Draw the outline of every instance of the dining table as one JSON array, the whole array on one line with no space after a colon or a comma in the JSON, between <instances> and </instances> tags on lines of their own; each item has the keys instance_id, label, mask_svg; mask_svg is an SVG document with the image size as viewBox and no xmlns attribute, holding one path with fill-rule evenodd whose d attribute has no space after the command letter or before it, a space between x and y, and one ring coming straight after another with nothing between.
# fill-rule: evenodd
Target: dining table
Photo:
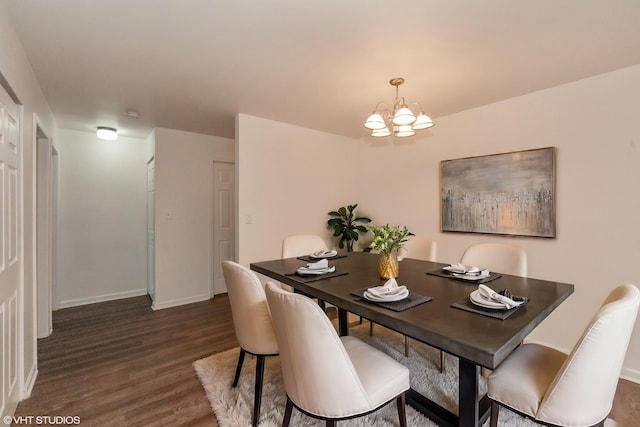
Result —
<instances>
[{"instance_id":1,"label":"dining table","mask_svg":"<svg viewBox=\"0 0 640 427\"><path fill-rule=\"evenodd\" d=\"M379 255L365 252L346 252L328 260L330 268L335 266L335 271L323 275L304 276L297 273L298 268L309 264L309 257L297 257L250 263L252 270L278 282L291 286L296 291L333 305L338 308L338 328L340 335L348 335L347 313L351 313L458 357L458 413L453 413L412 388L407 395L407 402L440 426L478 426L485 422L490 412L490 399L485 395L480 395L480 371L482 367L492 370L499 366L546 317L573 293L575 287L571 284L491 272L490 281L456 277L444 269L448 264L405 258L400 262L397 283L408 288L411 296L404 302L414 301L400 310L389 305L371 301L361 295L363 289L384 284L386 280L380 278L378 269ZM514 296L522 296L526 302L517 308L509 310L498 310L475 306L470 299L471 293L478 289L480 281L495 291L507 290Z\"/></svg>"}]
</instances>

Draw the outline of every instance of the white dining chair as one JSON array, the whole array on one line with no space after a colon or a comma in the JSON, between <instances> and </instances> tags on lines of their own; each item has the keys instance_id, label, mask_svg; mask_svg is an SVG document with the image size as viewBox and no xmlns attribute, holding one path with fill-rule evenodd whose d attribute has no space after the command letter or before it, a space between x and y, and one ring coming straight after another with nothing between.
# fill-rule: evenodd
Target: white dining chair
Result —
<instances>
[{"instance_id":1,"label":"white dining chair","mask_svg":"<svg viewBox=\"0 0 640 427\"><path fill-rule=\"evenodd\" d=\"M436 262L437 256L437 242L429 237L421 236L410 236L405 244L399 251L398 257L400 261L404 258L410 258L434 262Z\"/></svg>"},{"instance_id":2,"label":"white dining chair","mask_svg":"<svg viewBox=\"0 0 640 427\"><path fill-rule=\"evenodd\" d=\"M398 252L398 260L400 261L405 258L410 258L434 262L436 261L437 253L437 245L436 241L428 237L422 236L410 236L405 244ZM408 338L405 334L404 339L404 349L405 357L409 357L409 345ZM369 335L372 336L373 332L374 322L370 323ZM441 353L441 372L444 363Z\"/></svg>"},{"instance_id":3,"label":"white dining chair","mask_svg":"<svg viewBox=\"0 0 640 427\"><path fill-rule=\"evenodd\" d=\"M400 425L406 426L405 392L410 388L409 369L387 355L352 336L339 337L330 321L319 306L306 296L287 292L271 282L266 283L267 298L272 314L275 332L279 347L282 372L287 399L282 427L288 427L294 406L303 413L314 418L326 420L326 426L335 426L337 421L355 418L375 411L389 402L396 400Z\"/></svg>"},{"instance_id":4,"label":"white dining chair","mask_svg":"<svg viewBox=\"0 0 640 427\"><path fill-rule=\"evenodd\" d=\"M297 235L292 235L284 237L282 244L282 258L287 258L307 255L320 250L327 250L329 249L325 241L320 236L311 234L299 234Z\"/></svg>"},{"instance_id":5,"label":"white dining chair","mask_svg":"<svg viewBox=\"0 0 640 427\"><path fill-rule=\"evenodd\" d=\"M256 356L256 367L254 397L254 407L252 425L257 426L260 416L261 397L264 372L265 357L278 355L278 345L272 324L270 311L266 299L264 288L257 276L254 272L241 265L225 259L222 263L223 274L225 279L232 312L233 323L236 337L240 346L240 351L233 384L233 388L237 386L246 352Z\"/></svg>"},{"instance_id":6,"label":"white dining chair","mask_svg":"<svg viewBox=\"0 0 640 427\"><path fill-rule=\"evenodd\" d=\"M320 236L312 234L299 234L284 237L282 244L282 258L289 258L309 255L314 252L321 250L327 250L329 249L325 241ZM280 283L280 286L284 289L290 292L294 291L293 287ZM326 311L327 304L323 300L318 300L318 304Z\"/></svg>"},{"instance_id":7,"label":"white dining chair","mask_svg":"<svg viewBox=\"0 0 640 427\"><path fill-rule=\"evenodd\" d=\"M460 262L465 265L470 266L475 266L495 272L523 277L527 277L528 266L527 255L524 249L514 245L502 243L479 243L470 246L466 249L461 258ZM445 352L441 351L440 358L440 371L444 373L445 367ZM487 371L483 367L482 372L483 376L487 375Z\"/></svg>"},{"instance_id":8,"label":"white dining chair","mask_svg":"<svg viewBox=\"0 0 640 427\"><path fill-rule=\"evenodd\" d=\"M497 427L500 405L540 423L553 426L603 426L611 408L617 385L640 304L640 292L636 286L628 284L614 289L606 299L587 327L570 354L537 344L522 344L487 378L488 396L492 401L490 426Z\"/></svg>"},{"instance_id":9,"label":"white dining chair","mask_svg":"<svg viewBox=\"0 0 640 427\"><path fill-rule=\"evenodd\" d=\"M329 249L325 241L320 236L311 234L299 234L287 236L283 239L282 245L281 258L287 258L304 256L320 250L327 250ZM280 286L284 289L290 292L295 291L291 286L281 283ZM323 306L324 302L318 302Z\"/></svg>"},{"instance_id":10,"label":"white dining chair","mask_svg":"<svg viewBox=\"0 0 640 427\"><path fill-rule=\"evenodd\" d=\"M467 248L463 254L460 261L463 264L470 266L475 266L488 269L493 272L519 276L523 277L527 277L527 255L524 249L514 245L502 243L478 243Z\"/></svg>"}]
</instances>

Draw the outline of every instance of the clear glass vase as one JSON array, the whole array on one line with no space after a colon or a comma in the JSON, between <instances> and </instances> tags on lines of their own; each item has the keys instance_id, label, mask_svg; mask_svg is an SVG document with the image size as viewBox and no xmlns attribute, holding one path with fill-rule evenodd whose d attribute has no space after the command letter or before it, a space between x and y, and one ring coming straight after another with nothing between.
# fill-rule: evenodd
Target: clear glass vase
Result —
<instances>
[{"instance_id":1,"label":"clear glass vase","mask_svg":"<svg viewBox=\"0 0 640 427\"><path fill-rule=\"evenodd\" d=\"M397 278L399 273L399 268L398 255L396 250L395 250L388 254L380 253L379 266L379 272L380 278L384 279Z\"/></svg>"}]
</instances>

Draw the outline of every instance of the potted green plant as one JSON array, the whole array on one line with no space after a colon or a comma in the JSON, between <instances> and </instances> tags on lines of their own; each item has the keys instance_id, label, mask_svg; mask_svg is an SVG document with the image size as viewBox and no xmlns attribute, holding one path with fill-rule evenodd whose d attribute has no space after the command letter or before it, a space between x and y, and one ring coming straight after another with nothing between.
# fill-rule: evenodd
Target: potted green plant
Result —
<instances>
[{"instance_id":1,"label":"potted green plant","mask_svg":"<svg viewBox=\"0 0 640 427\"><path fill-rule=\"evenodd\" d=\"M362 216L357 216L354 212L358 205L357 204L340 207L337 211L332 211L327 214L331 217L327 222L328 227L333 229L333 236L340 237L339 244L339 248L343 249L346 246L348 252L353 252L353 242L359 240L359 232L367 233L367 228L363 225L372 222L370 218Z\"/></svg>"},{"instance_id":2,"label":"potted green plant","mask_svg":"<svg viewBox=\"0 0 640 427\"><path fill-rule=\"evenodd\" d=\"M398 250L402 248L407 241L409 236L413 235L406 226L394 226L387 224L381 226L371 225L366 227L368 231L372 232L374 236L370 247L380 253L379 273L381 278L396 278L399 272L398 255Z\"/></svg>"}]
</instances>

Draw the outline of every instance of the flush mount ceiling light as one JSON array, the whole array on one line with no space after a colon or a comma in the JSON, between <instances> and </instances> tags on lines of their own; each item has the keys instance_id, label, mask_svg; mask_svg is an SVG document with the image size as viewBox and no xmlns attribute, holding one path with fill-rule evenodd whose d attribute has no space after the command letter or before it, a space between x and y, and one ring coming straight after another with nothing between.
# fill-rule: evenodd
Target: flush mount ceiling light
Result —
<instances>
[{"instance_id":1,"label":"flush mount ceiling light","mask_svg":"<svg viewBox=\"0 0 640 427\"><path fill-rule=\"evenodd\" d=\"M118 134L117 129L109 127L98 127L97 130L97 134L98 138L105 140L117 140L118 136Z\"/></svg>"},{"instance_id":2,"label":"flush mount ceiling light","mask_svg":"<svg viewBox=\"0 0 640 427\"><path fill-rule=\"evenodd\" d=\"M399 77L391 79L389 83L395 87L396 93L392 111L385 104L379 101L373 113L364 124L365 127L372 130L371 135L375 137L384 137L392 135L396 137L409 137L415 135L415 131L429 128L435 125L433 122L423 111L422 107L417 103L412 103L417 105L421 111L417 117L414 114L408 107L404 98L400 98L398 94L398 87L405 82L404 78Z\"/></svg>"}]
</instances>

